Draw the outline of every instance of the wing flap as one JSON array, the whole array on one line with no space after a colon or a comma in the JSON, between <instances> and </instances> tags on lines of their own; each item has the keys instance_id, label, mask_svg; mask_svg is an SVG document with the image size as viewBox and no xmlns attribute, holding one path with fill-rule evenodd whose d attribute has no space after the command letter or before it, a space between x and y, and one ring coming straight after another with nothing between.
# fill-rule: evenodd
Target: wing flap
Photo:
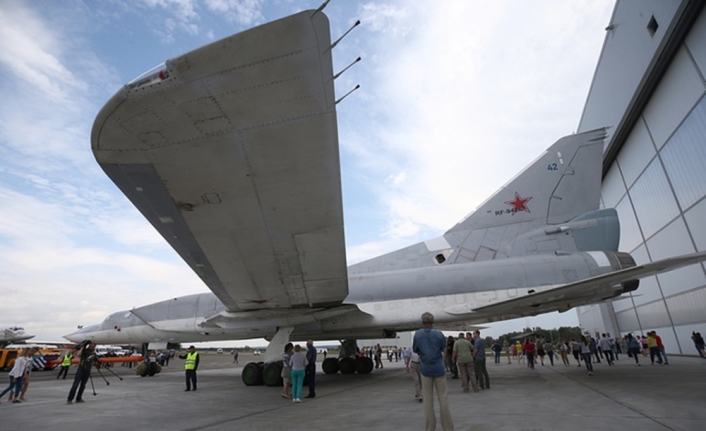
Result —
<instances>
[{"instance_id":1,"label":"wing flap","mask_svg":"<svg viewBox=\"0 0 706 431\"><path fill-rule=\"evenodd\" d=\"M574 307L602 301L634 289L636 285L632 281L705 261L706 257L706 252L696 253L669 258L613 272L579 281L555 288L533 293L517 298L475 308L473 304L461 304L444 309L447 313L455 315L470 315L471 320L494 321L506 320L526 316L531 316L554 311L566 311Z\"/></svg>"}]
</instances>

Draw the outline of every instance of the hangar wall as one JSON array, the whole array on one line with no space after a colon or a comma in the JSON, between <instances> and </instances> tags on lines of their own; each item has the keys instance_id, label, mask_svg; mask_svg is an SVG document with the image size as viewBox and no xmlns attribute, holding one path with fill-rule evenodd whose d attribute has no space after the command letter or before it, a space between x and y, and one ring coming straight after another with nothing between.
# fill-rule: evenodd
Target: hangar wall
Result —
<instances>
[{"instance_id":1,"label":"hangar wall","mask_svg":"<svg viewBox=\"0 0 706 431\"><path fill-rule=\"evenodd\" d=\"M617 0L578 130L583 131L607 125L613 125L606 147L601 201L602 207L616 207L621 221L620 250L630 252L639 264L706 249L706 16L703 12L703 2L644 0ZM644 334L655 329L663 340L668 353L697 355L691 338L692 330L706 334L706 276L704 265L700 264L641 280L639 289L610 303L577 308L580 325L585 331Z\"/></svg>"}]
</instances>

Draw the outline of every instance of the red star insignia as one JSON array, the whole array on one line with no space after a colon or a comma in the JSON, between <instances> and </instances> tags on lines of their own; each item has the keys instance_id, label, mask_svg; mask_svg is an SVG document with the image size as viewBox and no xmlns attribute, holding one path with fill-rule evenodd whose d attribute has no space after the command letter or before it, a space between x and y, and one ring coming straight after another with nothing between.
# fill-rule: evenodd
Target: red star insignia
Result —
<instances>
[{"instance_id":1,"label":"red star insignia","mask_svg":"<svg viewBox=\"0 0 706 431\"><path fill-rule=\"evenodd\" d=\"M531 197L523 198L515 191L515 197L513 201L509 201L503 202L513 207L513 216L515 212L525 211L529 213L531 212L526 204L533 198Z\"/></svg>"}]
</instances>

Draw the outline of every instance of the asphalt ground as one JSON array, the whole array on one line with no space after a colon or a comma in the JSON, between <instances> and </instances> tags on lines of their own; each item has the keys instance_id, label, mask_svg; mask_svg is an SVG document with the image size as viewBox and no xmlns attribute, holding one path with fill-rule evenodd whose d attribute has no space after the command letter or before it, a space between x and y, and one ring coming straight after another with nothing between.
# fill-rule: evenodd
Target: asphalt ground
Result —
<instances>
[{"instance_id":1,"label":"asphalt ground","mask_svg":"<svg viewBox=\"0 0 706 431\"><path fill-rule=\"evenodd\" d=\"M237 366L229 354L202 354L198 373L198 392L185 392L183 361L176 359L157 376L141 378L118 364L111 369L124 380L102 370L109 384L94 371L95 397L89 381L82 404L66 404L66 398L73 379L74 366L66 380L56 380L56 371L33 372L25 403L9 404L5 395L0 403L0 430L54 429L81 431L143 430L273 430L301 428L311 431L338 429L345 430L424 429L423 404L415 402L412 379L401 363L384 361L384 368L367 375L317 375L317 397L297 404L280 396L281 388L261 386L245 387L239 374L247 362L259 358L241 354ZM585 367L559 365L550 366L548 361L532 370L524 364L508 364L504 356L499 364L487 362L492 389L463 394L459 380L448 377L449 401L456 430L566 430L582 429L605 430L706 430L706 360L694 357L671 357L669 366L649 365L649 358L640 358L643 366L637 367L633 360L623 355L616 365L594 364L594 375L588 376ZM8 382L7 373L1 373L0 382Z\"/></svg>"}]
</instances>

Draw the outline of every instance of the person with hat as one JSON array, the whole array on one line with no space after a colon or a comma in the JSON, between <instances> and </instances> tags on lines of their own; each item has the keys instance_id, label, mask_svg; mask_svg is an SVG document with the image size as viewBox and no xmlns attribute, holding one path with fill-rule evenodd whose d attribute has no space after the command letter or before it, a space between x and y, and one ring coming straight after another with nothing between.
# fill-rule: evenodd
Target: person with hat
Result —
<instances>
[{"instance_id":1,"label":"person with hat","mask_svg":"<svg viewBox=\"0 0 706 431\"><path fill-rule=\"evenodd\" d=\"M178 356L181 359L185 359L185 371L186 387L185 391L191 391L193 385L193 391L197 391L197 382L196 371L198 367L199 361L199 354L195 351L195 347L192 345L188 348L186 353Z\"/></svg>"}]
</instances>

